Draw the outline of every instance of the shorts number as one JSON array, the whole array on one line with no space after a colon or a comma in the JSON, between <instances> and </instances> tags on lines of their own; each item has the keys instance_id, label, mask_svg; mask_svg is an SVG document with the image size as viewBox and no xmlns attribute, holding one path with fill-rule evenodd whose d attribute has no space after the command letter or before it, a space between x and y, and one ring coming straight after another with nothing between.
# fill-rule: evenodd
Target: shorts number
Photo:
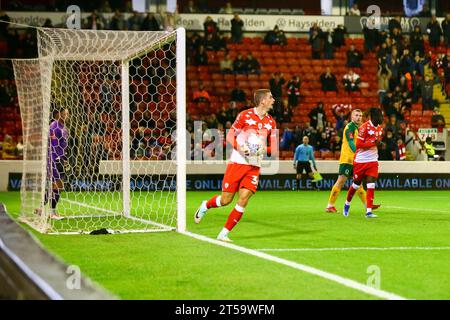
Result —
<instances>
[{"instance_id":1,"label":"shorts number","mask_svg":"<svg viewBox=\"0 0 450 320\"><path fill-rule=\"evenodd\" d=\"M254 175L253 174L251 183L255 185L259 184L258 183L258 176Z\"/></svg>"}]
</instances>

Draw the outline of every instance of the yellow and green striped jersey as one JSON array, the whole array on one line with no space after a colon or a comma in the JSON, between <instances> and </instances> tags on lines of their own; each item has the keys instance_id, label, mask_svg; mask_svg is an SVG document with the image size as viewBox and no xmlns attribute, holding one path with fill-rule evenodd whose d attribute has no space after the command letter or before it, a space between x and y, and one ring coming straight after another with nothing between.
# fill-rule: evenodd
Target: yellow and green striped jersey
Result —
<instances>
[{"instance_id":1,"label":"yellow and green striped jersey","mask_svg":"<svg viewBox=\"0 0 450 320\"><path fill-rule=\"evenodd\" d=\"M356 150L355 140L358 134L358 127L355 123L351 122L345 126L343 134L343 139L340 156L339 163L342 164L353 164L354 155Z\"/></svg>"}]
</instances>

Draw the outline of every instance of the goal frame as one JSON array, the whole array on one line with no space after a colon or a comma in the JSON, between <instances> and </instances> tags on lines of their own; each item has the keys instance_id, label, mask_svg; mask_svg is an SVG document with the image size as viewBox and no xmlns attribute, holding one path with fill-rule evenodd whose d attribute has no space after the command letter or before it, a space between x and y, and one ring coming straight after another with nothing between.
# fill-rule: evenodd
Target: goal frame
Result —
<instances>
[{"instance_id":1,"label":"goal frame","mask_svg":"<svg viewBox=\"0 0 450 320\"><path fill-rule=\"evenodd\" d=\"M187 137L186 130L186 61L185 28L178 28L175 30L176 40L176 68L175 72L176 80L176 123L175 148L176 152L174 152L175 158L165 161L176 161L176 192L176 215L176 227L165 225L131 216L131 189L130 185L131 181L130 136L130 76L129 71L130 63L133 59L151 49L151 44L142 51L136 53L135 55L126 57L120 60L115 60L120 62L121 74L121 108L122 113L121 117L122 129L122 165L121 169L122 179L122 210L121 215L125 218L156 226L160 229L132 230L121 230L120 233L137 232L150 232L175 230L179 232L186 232L186 165L187 161L186 156L186 141ZM43 202L46 191L45 185L48 184L46 159L47 155L48 139L43 136L41 156L42 158L40 165L41 179L41 204ZM47 227L38 227L30 221L24 216L21 220L40 232L50 234L79 234L79 232L48 232ZM88 215L67 217L67 219L86 218L98 218L104 216L98 215ZM50 222L44 223L44 217L41 215L39 225L49 225ZM43 93L43 104L44 108L48 104L46 100L46 94ZM23 178L28 169L26 161L24 161L24 168ZM48 57L40 57L36 59L39 62ZM45 118L49 118L44 116L44 121L43 126L46 128ZM43 133L48 134L48 130L44 128Z\"/></svg>"}]
</instances>

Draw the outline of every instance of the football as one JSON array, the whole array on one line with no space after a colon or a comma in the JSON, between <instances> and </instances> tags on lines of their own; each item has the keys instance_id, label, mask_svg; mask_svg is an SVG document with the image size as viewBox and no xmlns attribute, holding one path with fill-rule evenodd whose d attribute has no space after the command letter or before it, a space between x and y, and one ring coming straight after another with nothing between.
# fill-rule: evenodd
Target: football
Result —
<instances>
[{"instance_id":1,"label":"football","mask_svg":"<svg viewBox=\"0 0 450 320\"><path fill-rule=\"evenodd\" d=\"M250 156L260 155L260 153L263 149L264 144L261 137L255 133L250 133L247 138L245 142L245 145L249 152Z\"/></svg>"}]
</instances>

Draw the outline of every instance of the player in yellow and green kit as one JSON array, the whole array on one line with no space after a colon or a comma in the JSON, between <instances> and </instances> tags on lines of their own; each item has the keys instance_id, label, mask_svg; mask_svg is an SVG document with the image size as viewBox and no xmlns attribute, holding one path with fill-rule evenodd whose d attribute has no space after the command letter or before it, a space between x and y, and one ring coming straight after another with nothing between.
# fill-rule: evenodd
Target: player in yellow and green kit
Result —
<instances>
[{"instance_id":1,"label":"player in yellow and green kit","mask_svg":"<svg viewBox=\"0 0 450 320\"><path fill-rule=\"evenodd\" d=\"M351 114L351 122L348 123L344 129L341 151L339 162L339 176L331 191L327 207L325 211L333 213L337 211L335 207L335 203L341 190L348 179L353 177L353 164L354 154L356 150L355 140L358 134L358 128L362 123L362 111L359 109L354 109ZM359 188L357 193L364 205L366 204L366 193L364 188ZM379 205L374 205L373 209L379 208Z\"/></svg>"}]
</instances>

